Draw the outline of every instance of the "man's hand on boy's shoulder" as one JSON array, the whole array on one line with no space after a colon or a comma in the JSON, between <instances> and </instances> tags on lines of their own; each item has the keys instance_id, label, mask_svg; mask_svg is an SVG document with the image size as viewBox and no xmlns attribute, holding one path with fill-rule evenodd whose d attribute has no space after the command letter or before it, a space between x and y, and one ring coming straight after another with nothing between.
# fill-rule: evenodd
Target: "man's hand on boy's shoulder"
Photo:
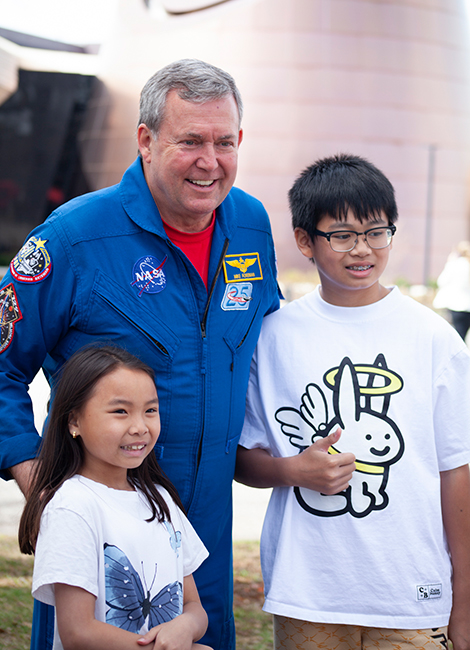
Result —
<instances>
[{"instance_id":1,"label":"man's hand on boy's shoulder","mask_svg":"<svg viewBox=\"0 0 470 650\"><path fill-rule=\"evenodd\" d=\"M273 457L268 450L258 448L249 449L239 446L237 454L237 461L235 479L240 482L255 487L287 487L297 486L317 491L328 495L337 493L347 488L355 468L355 456L351 453L328 454L329 447L337 442L341 434L339 429L328 436L317 441L297 455L283 458Z\"/></svg>"}]
</instances>

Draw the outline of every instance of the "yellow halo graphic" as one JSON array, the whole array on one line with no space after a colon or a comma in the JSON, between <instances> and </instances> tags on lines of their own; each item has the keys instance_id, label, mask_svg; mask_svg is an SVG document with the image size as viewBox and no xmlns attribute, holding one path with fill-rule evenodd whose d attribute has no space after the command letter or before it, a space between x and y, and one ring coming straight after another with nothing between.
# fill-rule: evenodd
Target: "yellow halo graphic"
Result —
<instances>
[{"instance_id":1,"label":"yellow halo graphic","mask_svg":"<svg viewBox=\"0 0 470 650\"><path fill-rule=\"evenodd\" d=\"M372 387L366 387L360 386L359 389L361 395L371 395L378 396L395 393L400 391L403 385L401 378L395 373L386 369L370 365L355 365L354 368L357 374L363 373L381 376L385 378L387 382L384 386ZM338 367L329 371L325 376L324 381L333 389L335 385L335 379L339 369Z\"/></svg>"}]
</instances>

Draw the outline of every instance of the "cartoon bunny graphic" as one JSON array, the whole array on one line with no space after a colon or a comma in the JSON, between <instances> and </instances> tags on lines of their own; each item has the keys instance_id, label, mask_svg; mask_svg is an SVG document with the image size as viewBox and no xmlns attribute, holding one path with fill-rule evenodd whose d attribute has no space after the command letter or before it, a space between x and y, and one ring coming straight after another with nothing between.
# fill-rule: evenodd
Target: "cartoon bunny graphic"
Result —
<instances>
[{"instance_id":1,"label":"cartoon bunny graphic","mask_svg":"<svg viewBox=\"0 0 470 650\"><path fill-rule=\"evenodd\" d=\"M404 439L396 423L387 416L391 395L400 391L403 386L403 378L388 369L383 355L378 355L373 365L364 364L356 365L346 356L339 366L326 372L323 378L325 385L333 391L333 417L329 420L327 400L322 388L315 384L308 384L302 396L300 410L287 407L277 409L275 416L284 434L289 437L291 444L299 449L299 453L321 437L325 437L339 427L343 432L335 447L330 447L328 453L351 452L356 455L356 468L349 486L346 490L335 495L327 495L305 488L295 487L294 492L301 507L312 514L327 517L349 513L355 517L364 517L374 510L380 510L387 506L389 499L386 489L391 465L399 461L404 452Z\"/></svg>"}]
</instances>

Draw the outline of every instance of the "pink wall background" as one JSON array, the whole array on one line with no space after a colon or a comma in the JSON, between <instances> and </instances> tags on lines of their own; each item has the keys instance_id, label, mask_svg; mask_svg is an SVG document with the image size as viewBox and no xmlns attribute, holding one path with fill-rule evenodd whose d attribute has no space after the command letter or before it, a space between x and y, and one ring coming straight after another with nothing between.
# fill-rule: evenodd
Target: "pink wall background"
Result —
<instances>
[{"instance_id":1,"label":"pink wall background","mask_svg":"<svg viewBox=\"0 0 470 650\"><path fill-rule=\"evenodd\" d=\"M291 268L310 269L309 263L301 258L293 242L286 194L300 170L318 157L344 151L365 155L386 173L396 188L400 219L386 280L394 283L399 277L418 284L423 278L429 146L436 146L429 276L436 278L454 244L470 236L468 189L470 165L470 43L465 0L230 0L220 5L184 15L168 15L158 0L148 9L141 0L119 0L108 40L101 49L102 93L95 98L94 110L81 138L87 176L96 188L116 183L136 153L135 136L140 88L157 69L176 59L187 57L201 58L229 71L235 77L245 102L244 132L237 185L261 199L271 216L281 274Z\"/></svg>"}]
</instances>

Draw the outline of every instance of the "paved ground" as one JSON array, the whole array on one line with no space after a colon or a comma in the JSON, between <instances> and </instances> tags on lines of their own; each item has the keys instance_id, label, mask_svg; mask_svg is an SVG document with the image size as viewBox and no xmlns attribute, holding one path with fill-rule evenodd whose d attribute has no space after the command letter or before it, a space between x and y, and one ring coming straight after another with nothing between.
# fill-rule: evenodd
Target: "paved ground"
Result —
<instances>
[{"instance_id":1,"label":"paved ground","mask_svg":"<svg viewBox=\"0 0 470 650\"><path fill-rule=\"evenodd\" d=\"M258 490L234 483L234 529L233 536L235 540L259 540L264 515L269 498L270 490ZM23 496L17 487L14 481L0 481L0 534L17 536L18 524L24 502Z\"/></svg>"},{"instance_id":2,"label":"paved ground","mask_svg":"<svg viewBox=\"0 0 470 650\"><path fill-rule=\"evenodd\" d=\"M263 520L270 494L270 490L258 490L234 483L234 540L258 540L260 535ZM7 482L0 480L0 534L11 535L16 535L19 520L24 502L23 496L13 480ZM30 392L33 402L36 426L40 429L45 415L46 409L45 405L48 398L48 388L45 380L41 374L31 385Z\"/></svg>"}]
</instances>

